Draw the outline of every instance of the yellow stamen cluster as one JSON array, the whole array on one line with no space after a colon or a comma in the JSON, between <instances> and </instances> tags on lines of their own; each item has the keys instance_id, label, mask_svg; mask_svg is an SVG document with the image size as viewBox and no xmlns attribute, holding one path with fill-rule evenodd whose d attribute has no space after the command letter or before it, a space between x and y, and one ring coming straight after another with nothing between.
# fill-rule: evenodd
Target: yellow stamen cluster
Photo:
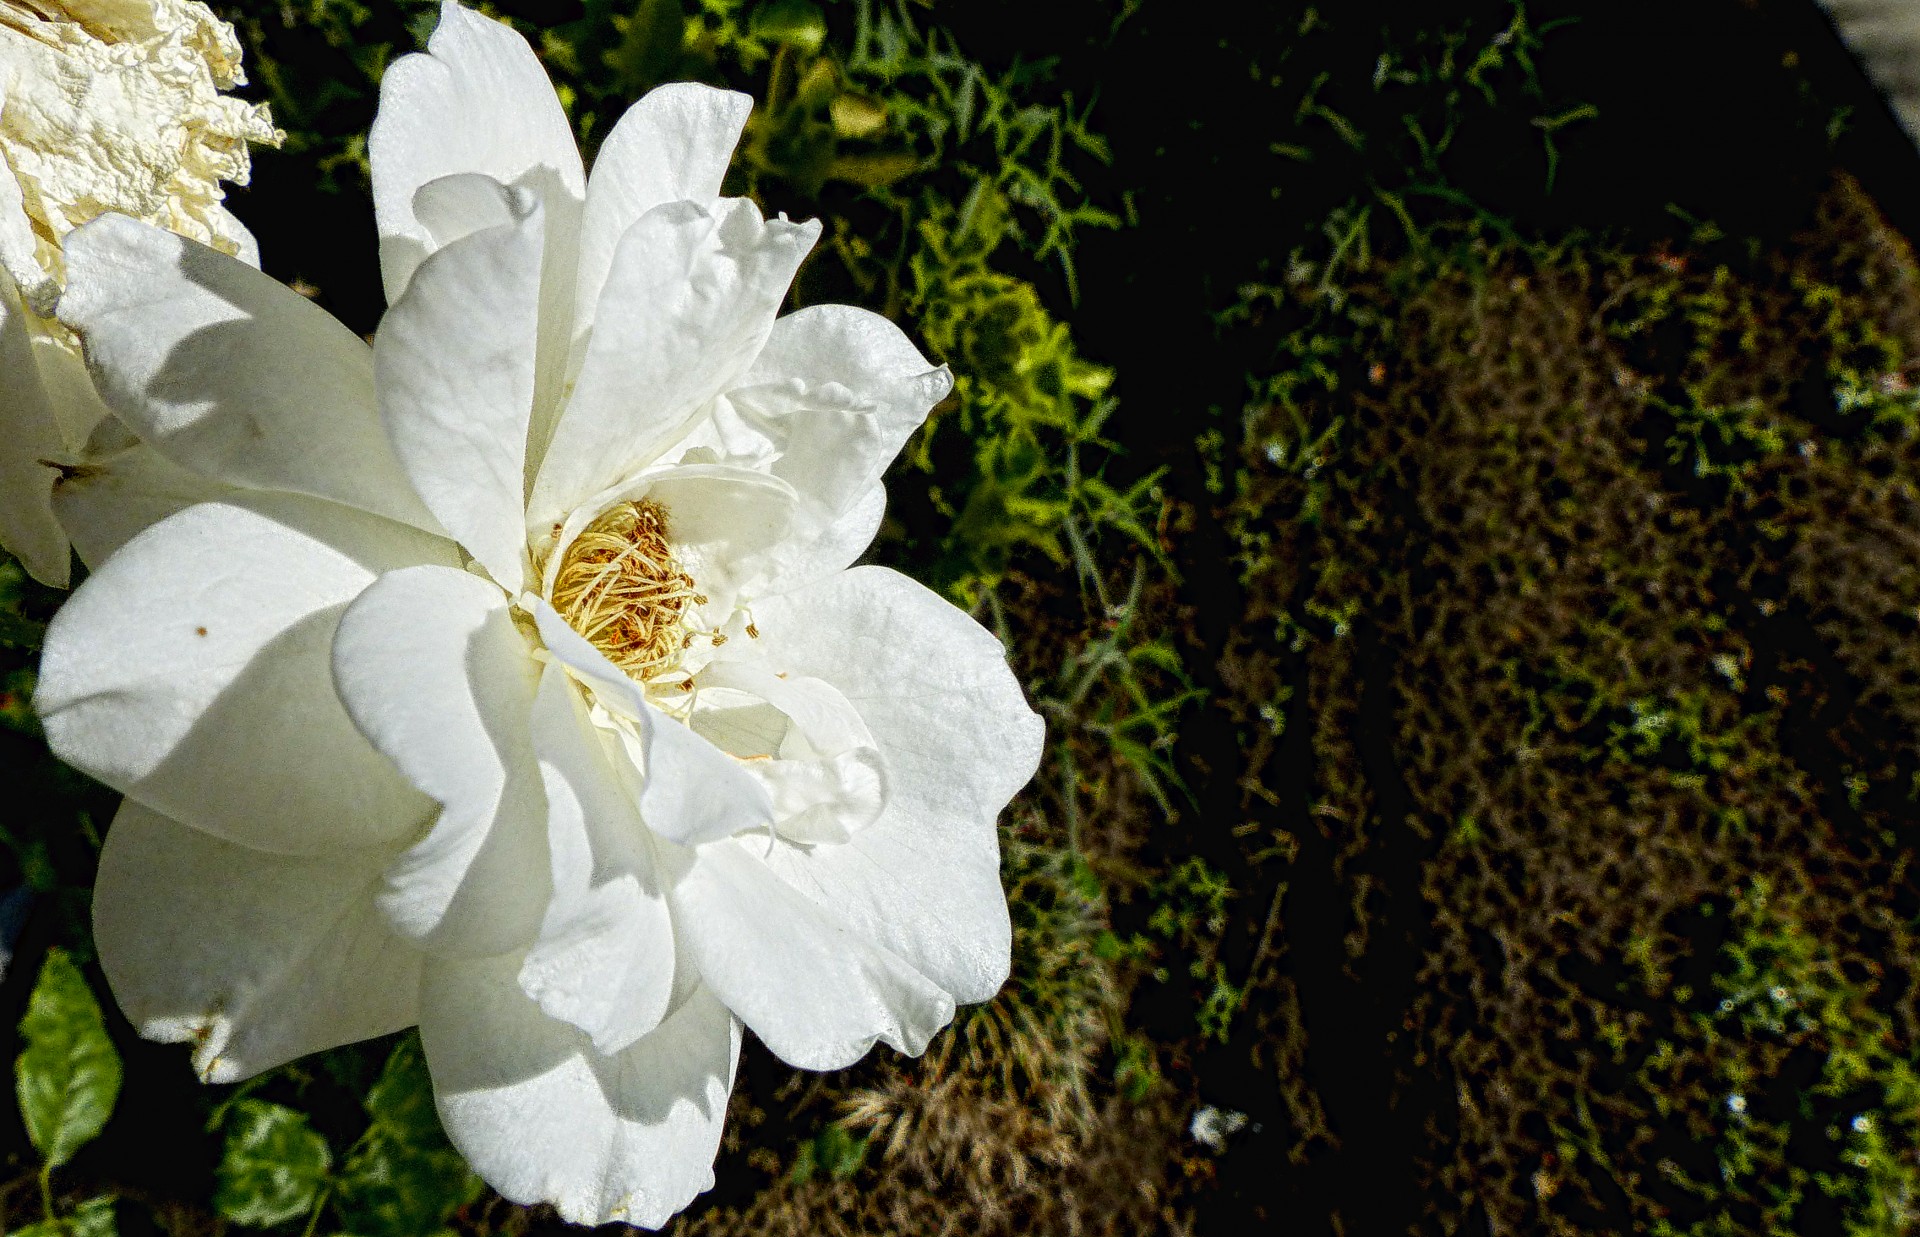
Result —
<instances>
[{"instance_id":1,"label":"yellow stamen cluster","mask_svg":"<svg viewBox=\"0 0 1920 1237\"><path fill-rule=\"evenodd\" d=\"M567 548L554 578L550 601L561 616L631 678L644 682L672 670L693 635L685 614L689 606L707 602L669 548L667 512L653 501L619 503L596 518Z\"/></svg>"}]
</instances>

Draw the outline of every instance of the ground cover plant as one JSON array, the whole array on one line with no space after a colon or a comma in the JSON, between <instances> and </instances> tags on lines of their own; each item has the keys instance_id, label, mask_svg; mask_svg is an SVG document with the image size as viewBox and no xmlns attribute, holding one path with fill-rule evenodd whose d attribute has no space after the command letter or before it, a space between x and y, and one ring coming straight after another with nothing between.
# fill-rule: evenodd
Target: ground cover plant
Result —
<instances>
[{"instance_id":1,"label":"ground cover plant","mask_svg":"<svg viewBox=\"0 0 1920 1237\"><path fill-rule=\"evenodd\" d=\"M959 380L895 470L877 558L939 588L998 632L1050 735L1039 775L1002 820L1004 875L1016 925L1013 979L912 1061L884 1052L840 1074L799 1074L749 1042L713 1190L675 1223L689 1233L1419 1233L1902 1234L1920 1226L1914 843L1920 779L1920 275L1915 155L1811 3L1276 5L1241 13L1140 0L1027 5L869 0L521 0L492 7L535 40L589 155L625 102L669 79L733 85L757 101L728 189L827 227L794 302L847 301L891 315ZM17 932L0 1017L21 1030L0 1217L8 1232L531 1233L560 1223L487 1194L442 1137L411 1035L311 1057L235 1087L202 1087L177 1050L139 1042L105 995L86 925L92 866L114 797L48 759L28 707L39 635L58 599L10 567L1 579L6 785L1 921ZM365 135L380 71L432 29L431 3L226 5L285 140L232 203L260 238L266 267L366 333L382 305L366 209Z\"/></svg>"}]
</instances>

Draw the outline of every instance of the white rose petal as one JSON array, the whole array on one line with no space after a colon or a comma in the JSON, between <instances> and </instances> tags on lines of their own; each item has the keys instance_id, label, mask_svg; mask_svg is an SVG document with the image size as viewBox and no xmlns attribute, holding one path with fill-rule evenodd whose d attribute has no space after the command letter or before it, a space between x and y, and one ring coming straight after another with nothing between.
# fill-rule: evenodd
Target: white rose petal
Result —
<instances>
[{"instance_id":1,"label":"white rose petal","mask_svg":"<svg viewBox=\"0 0 1920 1237\"><path fill-rule=\"evenodd\" d=\"M149 1038L195 1045L194 1068L209 1082L231 1082L317 1050L402 1029L416 1022L421 955L388 930L372 905L388 855L384 850L336 850L322 857L289 857L250 850L173 821L130 799L116 817L103 848L95 891L95 936L112 992L133 1023Z\"/></svg>"},{"instance_id":2,"label":"white rose petal","mask_svg":"<svg viewBox=\"0 0 1920 1237\"><path fill-rule=\"evenodd\" d=\"M500 590L481 578L448 568L425 566L386 574L361 594L344 616L333 648L335 680L348 711L371 743L389 757L413 784L443 806L430 832L394 865L381 904L401 932L433 948L471 957L496 954L531 943L550 894L543 822L546 806L529 726L539 668L526 655Z\"/></svg>"},{"instance_id":3,"label":"white rose petal","mask_svg":"<svg viewBox=\"0 0 1920 1237\"><path fill-rule=\"evenodd\" d=\"M719 194L730 156L752 108L748 96L690 84L671 84L657 88L627 110L601 145L588 191L582 225L574 329L582 336L589 330L620 239L637 220L657 206L686 200L709 209Z\"/></svg>"},{"instance_id":4,"label":"white rose petal","mask_svg":"<svg viewBox=\"0 0 1920 1237\"><path fill-rule=\"evenodd\" d=\"M801 1068L828 1070L849 1066L879 1040L909 1055L917 1055L954 1014L953 997L897 956L857 934L833 911L811 901L772 872L757 841L724 840L699 848L695 862L669 892L677 923L700 974L719 996L778 1056Z\"/></svg>"},{"instance_id":5,"label":"white rose petal","mask_svg":"<svg viewBox=\"0 0 1920 1237\"><path fill-rule=\"evenodd\" d=\"M545 671L534 707L533 735L548 799L548 838L554 889L537 942L522 964L519 985L549 1014L587 1031L600 1053L617 1053L656 1027L665 1016L674 990L673 926L665 898L666 877L633 798L606 746L611 738L591 723L585 703L558 664Z\"/></svg>"},{"instance_id":6,"label":"white rose petal","mask_svg":"<svg viewBox=\"0 0 1920 1237\"><path fill-rule=\"evenodd\" d=\"M381 104L368 139L382 268L389 302L397 302L420 262L439 244L415 213L418 190L443 177L473 173L538 194L557 226L576 227L564 204L585 198L585 176L568 120L536 57L523 39L505 27L446 0L426 55L405 55L386 70L381 82Z\"/></svg>"},{"instance_id":7,"label":"white rose petal","mask_svg":"<svg viewBox=\"0 0 1920 1237\"><path fill-rule=\"evenodd\" d=\"M334 632L348 604L383 571L450 556L451 546L355 510L297 495L265 494L191 506L147 530L113 555L57 613L48 633L35 700L52 748L63 760L171 817L249 847L299 855L411 837L429 816L432 806L367 745L336 696L330 670Z\"/></svg>"},{"instance_id":8,"label":"white rose petal","mask_svg":"<svg viewBox=\"0 0 1920 1237\"><path fill-rule=\"evenodd\" d=\"M142 531L174 513L197 503L236 498L244 492L235 487L212 481L173 464L147 444L135 442L101 454L59 476L52 489L52 511L82 562L97 566Z\"/></svg>"},{"instance_id":9,"label":"white rose petal","mask_svg":"<svg viewBox=\"0 0 1920 1237\"><path fill-rule=\"evenodd\" d=\"M524 486L525 448L534 386L545 215L531 198L517 203L496 183L477 177L515 217L480 230L423 262L380 326L374 346L380 403L391 439L413 485L443 525L464 543L510 593L522 588L526 533L519 509Z\"/></svg>"},{"instance_id":10,"label":"white rose petal","mask_svg":"<svg viewBox=\"0 0 1920 1237\"><path fill-rule=\"evenodd\" d=\"M835 684L859 711L889 765L891 795L884 815L840 847L779 849L769 862L788 882L921 970L963 1002L987 1000L1005 983L1012 931L1000 885L997 838L970 823L993 815L1031 776L1041 754L1042 722L1028 710L995 638L948 603L896 572L865 566L764 604L769 658Z\"/></svg>"},{"instance_id":11,"label":"white rose petal","mask_svg":"<svg viewBox=\"0 0 1920 1237\"><path fill-rule=\"evenodd\" d=\"M67 249L74 284L61 301L62 320L86 340L88 358L103 398L139 437L182 468L208 479L249 488L285 490L332 499L430 531L439 529L397 466L375 402L374 355L365 343L318 306L235 259L156 228L119 216L105 216L75 233Z\"/></svg>"},{"instance_id":12,"label":"white rose petal","mask_svg":"<svg viewBox=\"0 0 1920 1237\"><path fill-rule=\"evenodd\" d=\"M617 1221L659 1228L714 1182L713 1169L740 1047L740 1024L705 987L697 988L657 1029L616 1054L600 1054L580 1029L547 1016L521 989L512 958L430 964L421 994L421 1031L441 1115L451 1139L487 1181L510 1200L523 1203L551 1202L569 1222L591 1225Z\"/></svg>"},{"instance_id":13,"label":"white rose petal","mask_svg":"<svg viewBox=\"0 0 1920 1237\"><path fill-rule=\"evenodd\" d=\"M651 461L688 430L694 418L748 368L767 337L789 282L819 234L819 226L762 221L751 202L731 199L708 209L691 202L668 203L644 215L621 237L600 299L593 330L573 395L561 417L534 484L529 522L536 524L561 519L567 511Z\"/></svg>"},{"instance_id":14,"label":"white rose petal","mask_svg":"<svg viewBox=\"0 0 1920 1237\"><path fill-rule=\"evenodd\" d=\"M52 510L53 485L60 474L41 461L62 456L66 444L59 430L52 400L39 373L35 352L36 328L10 275L0 270L0 376L0 399L7 403L11 441L0 452L0 541L37 580L64 586L69 572L68 540Z\"/></svg>"}]
</instances>

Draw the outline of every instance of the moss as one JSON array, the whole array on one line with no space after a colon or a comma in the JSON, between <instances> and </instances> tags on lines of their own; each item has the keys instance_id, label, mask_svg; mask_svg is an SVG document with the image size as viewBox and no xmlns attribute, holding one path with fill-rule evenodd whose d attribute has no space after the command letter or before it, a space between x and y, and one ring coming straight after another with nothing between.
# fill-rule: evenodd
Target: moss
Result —
<instances>
[{"instance_id":1,"label":"moss","mask_svg":"<svg viewBox=\"0 0 1920 1237\"><path fill-rule=\"evenodd\" d=\"M1357 1154L1422 1183L1402 1201L1317 1196L1345 1224L1563 1232L1899 1232L1917 1144L1900 1108L1913 1076L1913 804L1920 565L1908 550L1920 526L1906 368L1920 352L1914 260L1850 183L1840 183L1804 235L1756 264L1731 264L1709 247L1632 256L1595 247L1465 247L1375 271L1349 291L1372 314L1337 352L1296 331L1282 342L1288 369L1259 388L1231 515L1242 552L1249 638L1230 655L1231 711L1247 744L1245 814L1269 857L1247 848L1235 885L1289 890L1278 927L1249 980L1250 1040L1276 1067L1268 1086L1292 1172L1343 1174ZM1797 1013L1783 1021L1769 992L1779 988Z\"/></svg>"}]
</instances>

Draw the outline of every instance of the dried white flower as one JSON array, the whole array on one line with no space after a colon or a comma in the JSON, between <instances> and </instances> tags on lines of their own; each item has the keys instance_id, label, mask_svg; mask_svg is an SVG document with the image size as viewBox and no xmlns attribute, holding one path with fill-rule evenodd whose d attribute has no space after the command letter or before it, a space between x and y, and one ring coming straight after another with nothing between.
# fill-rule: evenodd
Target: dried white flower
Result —
<instances>
[{"instance_id":1,"label":"dried white flower","mask_svg":"<svg viewBox=\"0 0 1920 1237\"><path fill-rule=\"evenodd\" d=\"M248 183L250 142L278 143L268 109L221 93L244 81L235 33L198 0L0 0L0 74L4 74L4 105L0 107L0 150L6 165L0 176L0 259L34 313L50 317L62 283L61 246L68 232L107 210L127 214L233 255L252 252L252 238L224 207L221 182Z\"/></svg>"},{"instance_id":2,"label":"dried white flower","mask_svg":"<svg viewBox=\"0 0 1920 1237\"><path fill-rule=\"evenodd\" d=\"M54 487L61 476L86 476L93 460L139 449L94 396L72 336L50 320L64 282L63 244L70 231L105 212L126 214L258 264L252 237L224 207L222 182L247 183L250 142L278 143L267 109L221 93L244 80L234 31L197 0L0 0L0 541L37 579L64 585L68 570L68 541L52 509ZM142 498L126 505L129 512L153 508ZM121 460L123 474L150 461Z\"/></svg>"}]
</instances>

